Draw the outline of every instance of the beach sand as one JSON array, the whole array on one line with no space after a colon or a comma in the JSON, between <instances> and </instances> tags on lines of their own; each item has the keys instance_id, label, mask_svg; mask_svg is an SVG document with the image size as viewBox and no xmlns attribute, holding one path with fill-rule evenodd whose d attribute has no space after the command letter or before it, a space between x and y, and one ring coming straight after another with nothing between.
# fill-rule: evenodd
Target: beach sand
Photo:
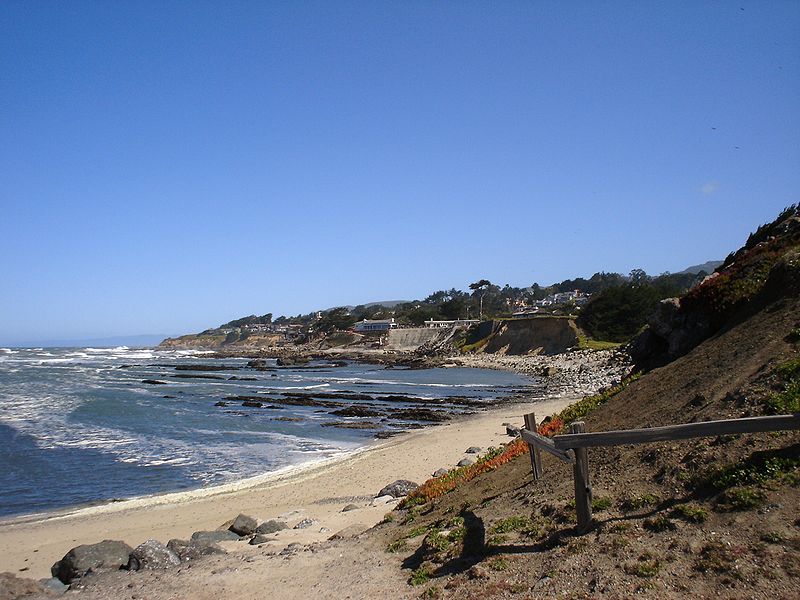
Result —
<instances>
[{"instance_id":1,"label":"beach sand","mask_svg":"<svg viewBox=\"0 0 800 600\"><path fill-rule=\"evenodd\" d=\"M283 518L290 528L274 535L269 545L279 550L294 542L305 544L326 539L334 533L352 525L373 526L395 507L395 502L373 506L373 498L383 486L397 479L407 479L420 483L428 479L436 469L454 467L469 446L498 446L509 441L503 422L510 422L522 426L524 413L535 412L539 419L558 411L578 398L571 396L530 403L508 404L440 426L424 429L373 445L356 454L257 483L247 482L221 488L132 500L56 514L28 516L0 523L0 572L9 571L23 577L43 578L50 576L50 567L73 547L109 539L122 540L133 546L152 538L165 543L172 538L188 539L194 531L215 529L243 512L260 520ZM238 541L224 545L229 551L246 553L250 547ZM297 530L291 528L306 517L317 522L310 527ZM356 503L358 509L342 513L343 506Z\"/></svg>"}]
</instances>

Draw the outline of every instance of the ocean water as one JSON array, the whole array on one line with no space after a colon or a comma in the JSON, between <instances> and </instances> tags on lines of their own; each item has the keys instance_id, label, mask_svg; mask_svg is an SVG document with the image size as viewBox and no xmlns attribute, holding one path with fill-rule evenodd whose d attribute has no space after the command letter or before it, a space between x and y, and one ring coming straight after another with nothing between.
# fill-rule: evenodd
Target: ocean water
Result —
<instances>
[{"instance_id":1,"label":"ocean water","mask_svg":"<svg viewBox=\"0 0 800 600\"><path fill-rule=\"evenodd\" d=\"M388 433L421 426L412 414L397 419L391 411L424 407L459 412L480 410L482 405L511 394L536 392L537 382L515 374L481 369L443 369L409 370L354 363L334 367L325 363L278 368L272 359L262 371L246 367L247 359L213 359L198 351L120 348L27 349L0 348L0 516L6 517L135 497L216 486L351 452L372 442L377 432ZM333 406L292 406L279 403L289 394L299 394L306 400L319 394L318 402L368 406L384 415L381 419L332 416ZM230 396L263 397L264 407L244 407ZM324 425L369 421L373 429L346 429ZM324 399L341 393L367 395L368 399ZM219 367L215 372L190 370L199 365ZM145 380L158 380L162 385L147 384Z\"/></svg>"}]
</instances>

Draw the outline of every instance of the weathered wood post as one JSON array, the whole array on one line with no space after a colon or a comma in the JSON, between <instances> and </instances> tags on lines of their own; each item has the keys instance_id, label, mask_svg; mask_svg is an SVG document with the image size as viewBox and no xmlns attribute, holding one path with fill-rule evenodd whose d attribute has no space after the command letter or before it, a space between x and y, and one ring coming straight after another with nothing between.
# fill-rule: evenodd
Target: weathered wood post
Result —
<instances>
[{"instance_id":1,"label":"weathered wood post","mask_svg":"<svg viewBox=\"0 0 800 600\"><path fill-rule=\"evenodd\" d=\"M589 476L588 459L588 453L586 448L574 448L575 462L573 466L575 494L575 500L578 524L577 528L580 533L585 532L590 526L592 519L592 490ZM585 424L581 420L570 424L570 434L585 433Z\"/></svg>"},{"instance_id":2,"label":"weathered wood post","mask_svg":"<svg viewBox=\"0 0 800 600\"><path fill-rule=\"evenodd\" d=\"M540 449L535 445L529 443L529 448L532 471L534 481L538 480L543 476L541 454ZM524 416L525 429L532 432L537 432L537 425L535 413L529 413Z\"/></svg>"}]
</instances>

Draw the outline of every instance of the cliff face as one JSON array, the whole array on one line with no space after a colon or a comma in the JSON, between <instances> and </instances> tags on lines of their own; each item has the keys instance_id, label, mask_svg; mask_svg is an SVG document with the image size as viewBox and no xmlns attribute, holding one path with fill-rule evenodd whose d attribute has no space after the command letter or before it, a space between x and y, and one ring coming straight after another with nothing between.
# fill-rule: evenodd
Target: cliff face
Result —
<instances>
[{"instance_id":1,"label":"cliff face","mask_svg":"<svg viewBox=\"0 0 800 600\"><path fill-rule=\"evenodd\" d=\"M167 338L158 345L162 348L185 349L218 349L222 348L243 349L258 348L275 346L284 340L283 335L279 334L253 334L244 339L233 342L226 342L226 336L222 335L187 335L174 338Z\"/></svg>"},{"instance_id":2,"label":"cliff face","mask_svg":"<svg viewBox=\"0 0 800 600\"><path fill-rule=\"evenodd\" d=\"M482 352L514 355L535 354L556 354L564 351L579 344L578 329L572 319L560 317L537 317L526 319L513 319L492 321L492 328L488 341L483 347Z\"/></svg>"}]
</instances>

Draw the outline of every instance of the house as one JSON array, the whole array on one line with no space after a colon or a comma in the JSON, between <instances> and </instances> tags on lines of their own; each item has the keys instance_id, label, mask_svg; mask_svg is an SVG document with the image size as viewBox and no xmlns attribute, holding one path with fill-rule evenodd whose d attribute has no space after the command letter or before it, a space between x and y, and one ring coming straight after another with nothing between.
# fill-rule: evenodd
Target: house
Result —
<instances>
[{"instance_id":1,"label":"house","mask_svg":"<svg viewBox=\"0 0 800 600\"><path fill-rule=\"evenodd\" d=\"M477 319L442 320L437 320L431 319L425 321L425 327L430 328L438 328L461 327L466 327L481 322Z\"/></svg>"},{"instance_id":2,"label":"house","mask_svg":"<svg viewBox=\"0 0 800 600\"><path fill-rule=\"evenodd\" d=\"M397 328L397 325L394 318L386 320L371 320L365 319L359 322L354 325L354 330L359 333L374 331L386 331Z\"/></svg>"}]
</instances>

